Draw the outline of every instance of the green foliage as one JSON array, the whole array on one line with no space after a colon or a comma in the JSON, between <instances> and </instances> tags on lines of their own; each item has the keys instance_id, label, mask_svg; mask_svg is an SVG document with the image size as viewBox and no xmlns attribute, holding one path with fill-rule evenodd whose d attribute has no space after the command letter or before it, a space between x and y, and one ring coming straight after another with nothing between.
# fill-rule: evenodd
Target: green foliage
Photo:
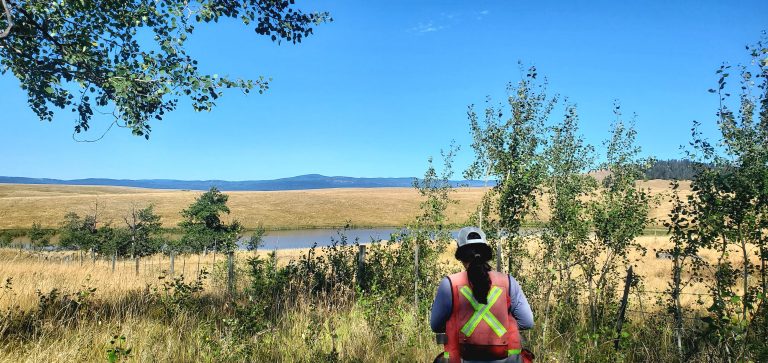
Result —
<instances>
[{"instance_id":1,"label":"green foliage","mask_svg":"<svg viewBox=\"0 0 768 363\"><path fill-rule=\"evenodd\" d=\"M657 253L669 254L672 260L671 280L666 291L668 295L665 303L668 312L672 315L674 322L675 343L680 361L685 361L688 354L693 348L694 334L702 334L698 330L686 329L684 318L685 313L681 300L683 289L695 282L703 282L704 276L701 270L707 265L698 255L699 250L709 243L704 242L706 237L701 234L697 211L698 203L694 195L688 196L686 200L681 199L679 193L679 184L676 180L671 183L673 193L671 200L673 207L669 214L669 221L665 223L669 230L672 247L665 249L659 249ZM689 274L688 278L684 279L684 274Z\"/></svg>"},{"instance_id":2,"label":"green foliage","mask_svg":"<svg viewBox=\"0 0 768 363\"><path fill-rule=\"evenodd\" d=\"M582 297L582 286L576 278L578 274L576 267L580 257L578 251L592 237L592 224L586 200L596 188L595 179L584 172L591 169L594 158L594 150L592 146L585 143L582 137L578 135L578 116L574 106L567 106L562 122L549 127L549 139L543 154L543 159L547 167L543 186L547 189L546 201L550 209L550 218L545 224L541 234L541 253L531 257L542 262L534 265L532 275L537 278L528 278L528 297L541 302L543 306L542 316L544 333L542 337L546 340L550 322L557 322L559 329L571 329L576 326L577 313L573 306L578 305Z\"/></svg>"},{"instance_id":3,"label":"green foliage","mask_svg":"<svg viewBox=\"0 0 768 363\"><path fill-rule=\"evenodd\" d=\"M131 356L132 348L126 346L126 337L123 335L114 335L110 341L110 347L106 350L107 356L107 362L112 363L120 362L128 360Z\"/></svg>"},{"instance_id":4,"label":"green foliage","mask_svg":"<svg viewBox=\"0 0 768 363\"><path fill-rule=\"evenodd\" d=\"M262 246L263 242L263 238L267 232L261 224L252 232L254 233L250 236L246 245L246 249L250 251L256 251Z\"/></svg>"},{"instance_id":5,"label":"green foliage","mask_svg":"<svg viewBox=\"0 0 768 363\"><path fill-rule=\"evenodd\" d=\"M15 239L22 237L27 233L23 230L4 230L0 232L0 247L8 247L12 245Z\"/></svg>"},{"instance_id":6,"label":"green foliage","mask_svg":"<svg viewBox=\"0 0 768 363\"><path fill-rule=\"evenodd\" d=\"M557 269L566 272L570 270L569 263L573 261L573 255L581 244L589 239L592 225L588 214L586 198L592 194L596 187L596 183L593 177L584 173L592 168L594 159L594 147L586 144L578 134L578 117L574 106L568 106L562 123L551 127L551 138L544 153L547 170L546 178L543 183L547 190L547 198L551 215L542 235L546 253L545 259L551 258L558 264Z\"/></svg>"},{"instance_id":7,"label":"green foliage","mask_svg":"<svg viewBox=\"0 0 768 363\"><path fill-rule=\"evenodd\" d=\"M227 206L228 195L222 193L214 186L209 191L201 195L186 209L180 213L184 219L179 225L183 231L182 243L190 249L199 252L207 249L222 250L226 252L232 251L237 247L236 243L244 227L236 220L227 225L222 219L222 214L229 214L230 210Z\"/></svg>"},{"instance_id":8,"label":"green foliage","mask_svg":"<svg viewBox=\"0 0 768 363\"><path fill-rule=\"evenodd\" d=\"M708 309L709 315L704 320L706 327L698 343L715 347L717 351L729 351L735 360L749 360L765 352L765 340L757 337L766 332L764 321L766 294L768 290L767 244L768 210L768 66L764 60L768 57L768 49L764 38L755 45L748 48L752 59L751 65L738 67L740 77L737 106L730 106L732 98L728 85L733 67L724 64L717 71L718 87L709 91L718 96L719 107L716 115L721 136L716 144L712 144L701 135L698 123L694 123L691 157L703 164L692 182L692 189L695 195L682 210L697 221L696 234L686 235L686 243L715 252L719 258L710 268L714 277L708 281L712 302ZM739 260L736 264L733 260L732 254ZM712 354L711 359L719 359Z\"/></svg>"},{"instance_id":9,"label":"green foliage","mask_svg":"<svg viewBox=\"0 0 768 363\"><path fill-rule=\"evenodd\" d=\"M74 292L68 292L55 287L46 293L36 289L37 305L29 311L25 311L16 306L8 306L0 317L0 337L6 342L18 339L25 340L34 339L42 334L51 326L57 326L66 329L70 329L87 320L94 310L93 299L96 289L87 285L89 281L87 278L85 284L78 290ZM14 295L12 279L7 278L0 299L10 295Z\"/></svg>"},{"instance_id":10,"label":"green foliage","mask_svg":"<svg viewBox=\"0 0 768 363\"><path fill-rule=\"evenodd\" d=\"M501 107L492 106L489 100L485 112L485 122L481 126L472 105L469 110L470 127L473 135L473 148L476 156L475 161L466 172L465 176L490 176L497 181L488 199L491 205L485 204L480 209L485 211L479 215L489 216L491 211L498 211L499 221L486 223L481 218L481 223L491 236L499 235L498 229L503 229L510 238L506 239L505 251L510 256L508 270L515 273L521 266L513 261L524 258L526 254L522 241L518 234L524 219L536 207L536 197L539 193L545 170L541 159L542 133L545 123L557 102L557 98L548 96L546 90L546 82L540 84L537 79L538 74L535 67L530 67L523 78L515 85L509 84L508 89L509 116L506 116Z\"/></svg>"},{"instance_id":11,"label":"green foliage","mask_svg":"<svg viewBox=\"0 0 768 363\"><path fill-rule=\"evenodd\" d=\"M62 224L59 229L60 239L59 243L61 247L79 249L85 251L89 250L107 255L128 256L146 256L157 252L163 241L160 237L161 218L155 214L151 205L143 209L138 210L134 207L124 219L127 229L115 228L109 223L97 223L97 213L90 214L83 217L74 212L67 213Z\"/></svg>"},{"instance_id":12,"label":"green foliage","mask_svg":"<svg viewBox=\"0 0 768 363\"><path fill-rule=\"evenodd\" d=\"M0 232L0 247L6 247L10 246L13 241L13 237L10 233L3 231L4 232Z\"/></svg>"},{"instance_id":13,"label":"green foliage","mask_svg":"<svg viewBox=\"0 0 768 363\"><path fill-rule=\"evenodd\" d=\"M203 268L194 280L188 282L183 274L176 277L169 277L164 274L158 277L162 284L161 289L158 293L158 299L163 307L167 317L172 319L178 312L191 310L195 305L195 300L203 290L204 282L208 275L208 271Z\"/></svg>"},{"instance_id":14,"label":"green foliage","mask_svg":"<svg viewBox=\"0 0 768 363\"><path fill-rule=\"evenodd\" d=\"M153 206L150 205L142 209L137 209L134 205L129 214L123 218L128 230L124 233L120 232L115 233L114 239L119 242L115 245L117 254L124 256L129 252L131 257L140 257L150 255L158 252L164 241L160 236L162 224L159 216L155 214Z\"/></svg>"},{"instance_id":15,"label":"green foliage","mask_svg":"<svg viewBox=\"0 0 768 363\"><path fill-rule=\"evenodd\" d=\"M594 237L583 244L577 249L579 263L585 280L588 296L592 329L596 331L604 324L608 323L606 312L617 300L616 288L622 279L623 267L633 262L628 258L631 252L635 251L644 255L646 250L634 240L642 234L644 229L650 222L649 213L652 200L649 191L637 188L634 181L641 178L650 161L638 158L640 147L635 144L636 133L632 123L627 124L621 118L620 109L618 105L614 109L616 120L613 125L611 137L606 143L606 160L600 168L608 172L598 196L589 202L589 211L594 229Z\"/></svg>"},{"instance_id":16,"label":"green foliage","mask_svg":"<svg viewBox=\"0 0 768 363\"><path fill-rule=\"evenodd\" d=\"M32 226L27 235L31 242L33 247L37 248L41 248L49 246L52 233L51 231L45 230L37 223L33 222Z\"/></svg>"},{"instance_id":17,"label":"green foliage","mask_svg":"<svg viewBox=\"0 0 768 363\"><path fill-rule=\"evenodd\" d=\"M11 71L27 92L29 105L42 121L53 120L53 109L69 109L77 115L75 133L88 131L95 113L113 114L113 124L130 129L134 135L149 137L152 119L162 120L165 114L176 108L180 98L188 98L196 111L210 111L225 88L237 88L246 93L254 89L261 93L268 89L268 81L262 77L257 80L234 79L201 72L197 61L187 53L186 42L198 26L236 18L257 33L278 42L283 41L297 43L313 33L313 26L332 20L327 12L305 13L295 8L292 0L269 1L263 0L246 2L205 0L192 3L180 0L156 1L141 0L58 2L31 0L14 0L10 9L13 24L8 35L0 38L0 73Z\"/></svg>"},{"instance_id":18,"label":"green foliage","mask_svg":"<svg viewBox=\"0 0 768 363\"><path fill-rule=\"evenodd\" d=\"M424 199L420 204L421 215L416 219L416 228L442 231L445 227L447 217L445 213L450 204L454 204L457 202L449 198L453 191L453 187L450 180L453 174L453 161L459 148L452 142L448 151L441 150L441 154L443 161L443 167L439 176L433 164L432 158L428 158L428 167L422 179L415 179L413 185L420 195Z\"/></svg>"},{"instance_id":19,"label":"green foliage","mask_svg":"<svg viewBox=\"0 0 768 363\"><path fill-rule=\"evenodd\" d=\"M68 212L65 216L59 231L60 235L60 246L67 248L74 248L84 250L96 247L99 239L97 237L98 230L96 224L96 217L92 215L81 217L76 212Z\"/></svg>"}]
</instances>

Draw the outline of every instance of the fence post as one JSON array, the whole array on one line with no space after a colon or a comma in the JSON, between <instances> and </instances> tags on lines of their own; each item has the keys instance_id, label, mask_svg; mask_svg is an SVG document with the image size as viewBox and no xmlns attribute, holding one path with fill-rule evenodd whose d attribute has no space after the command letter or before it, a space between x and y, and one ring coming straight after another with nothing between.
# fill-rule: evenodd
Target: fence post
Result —
<instances>
[{"instance_id":1,"label":"fence post","mask_svg":"<svg viewBox=\"0 0 768 363\"><path fill-rule=\"evenodd\" d=\"M277 254L277 250L275 249L274 248L273 252L270 257L272 261L273 269L273 275L272 273L273 278L276 278L277 274L277 269L278 271L277 265L278 259Z\"/></svg>"},{"instance_id":2,"label":"fence post","mask_svg":"<svg viewBox=\"0 0 768 363\"><path fill-rule=\"evenodd\" d=\"M174 251L170 251L169 256L170 254L170 275L173 276L174 276L175 272L175 253Z\"/></svg>"},{"instance_id":3,"label":"fence post","mask_svg":"<svg viewBox=\"0 0 768 363\"><path fill-rule=\"evenodd\" d=\"M629 293L631 284L633 279L633 273L632 266L629 266L627 270L627 274L622 298L619 310L617 315L616 330L617 335L614 341L614 345L617 352L620 348L620 342L622 330L622 327L628 302Z\"/></svg>"},{"instance_id":4,"label":"fence post","mask_svg":"<svg viewBox=\"0 0 768 363\"><path fill-rule=\"evenodd\" d=\"M139 276L140 262L140 257L137 255L135 258L135 275L138 276Z\"/></svg>"},{"instance_id":5,"label":"fence post","mask_svg":"<svg viewBox=\"0 0 768 363\"><path fill-rule=\"evenodd\" d=\"M359 252L358 250L358 256L357 275L358 285L361 289L365 289L365 275L364 275L366 247L365 245L358 245Z\"/></svg>"},{"instance_id":6,"label":"fence post","mask_svg":"<svg viewBox=\"0 0 768 363\"><path fill-rule=\"evenodd\" d=\"M235 290L235 281L234 258L234 251L229 251L228 255L228 259L227 263L228 267L228 293L233 294Z\"/></svg>"},{"instance_id":7,"label":"fence post","mask_svg":"<svg viewBox=\"0 0 768 363\"><path fill-rule=\"evenodd\" d=\"M115 252L112 257L111 265L112 271L113 274L115 272L116 262L117 252Z\"/></svg>"},{"instance_id":8,"label":"fence post","mask_svg":"<svg viewBox=\"0 0 768 363\"><path fill-rule=\"evenodd\" d=\"M198 252L197 257L197 279L201 278L200 277L201 272L200 267L201 260L201 256Z\"/></svg>"},{"instance_id":9,"label":"fence post","mask_svg":"<svg viewBox=\"0 0 768 363\"><path fill-rule=\"evenodd\" d=\"M414 298L415 306L417 310L417 315L418 313L418 301L419 303L418 294L418 287L419 265L419 246L417 242L415 246L414 263Z\"/></svg>"},{"instance_id":10,"label":"fence post","mask_svg":"<svg viewBox=\"0 0 768 363\"><path fill-rule=\"evenodd\" d=\"M502 270L502 250L501 241L496 242L496 271L500 272L504 272Z\"/></svg>"}]
</instances>

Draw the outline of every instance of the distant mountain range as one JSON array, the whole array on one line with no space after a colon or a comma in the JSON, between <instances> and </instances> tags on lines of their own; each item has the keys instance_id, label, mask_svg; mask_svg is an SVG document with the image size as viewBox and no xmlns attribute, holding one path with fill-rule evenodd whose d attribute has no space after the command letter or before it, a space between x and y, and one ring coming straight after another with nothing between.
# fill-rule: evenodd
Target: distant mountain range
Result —
<instances>
[{"instance_id":1,"label":"distant mountain range","mask_svg":"<svg viewBox=\"0 0 768 363\"><path fill-rule=\"evenodd\" d=\"M67 180L0 176L0 183L25 184L83 185L133 187L159 189L208 190L212 185L223 191L270 191L338 188L370 188L393 187L412 187L415 178L404 177L396 178L361 178L338 176L326 176L314 174L270 180L235 181L213 180L195 180L191 181L168 179L153 179L139 180L94 178ZM453 186L462 186L479 187L484 185L483 181L471 180L465 181L450 181ZM488 183L493 186L493 181Z\"/></svg>"}]
</instances>

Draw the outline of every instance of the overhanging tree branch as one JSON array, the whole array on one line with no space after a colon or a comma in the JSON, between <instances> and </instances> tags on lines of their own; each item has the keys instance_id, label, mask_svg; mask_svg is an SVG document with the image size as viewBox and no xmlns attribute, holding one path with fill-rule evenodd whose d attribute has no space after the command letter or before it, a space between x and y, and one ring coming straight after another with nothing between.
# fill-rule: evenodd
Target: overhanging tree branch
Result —
<instances>
[{"instance_id":1,"label":"overhanging tree branch","mask_svg":"<svg viewBox=\"0 0 768 363\"><path fill-rule=\"evenodd\" d=\"M78 116L74 128L75 134L89 130L94 108L112 105L119 110L120 121L135 135L149 138L152 122L163 119L168 113L175 110L182 99L188 99L195 111L210 111L227 88L239 89L245 93L252 91L262 93L269 89L269 80L263 77L255 79L230 78L202 72L195 59L186 52L185 42L199 24L214 23L226 18L239 19L245 25L253 28L258 35L268 37L277 43L282 39L296 44L313 33L313 26L332 20L327 12L303 12L295 7L292 0L261 0L242 2L203 0L195 3L195 10L187 0L145 1L53 2L25 0L0 0L0 27L5 28L0 39L0 67L16 77L27 92L29 105L42 121L53 121L55 109L70 110ZM152 39L136 36L144 30L155 34ZM16 15L15 22L10 23L11 14Z\"/></svg>"},{"instance_id":2,"label":"overhanging tree branch","mask_svg":"<svg viewBox=\"0 0 768 363\"><path fill-rule=\"evenodd\" d=\"M4 0L0 0L0 5L1 3L7 20L7 24L5 29L1 32L0 33L0 38L4 38L8 36L14 24L13 22L12 15L11 13L9 4Z\"/></svg>"}]
</instances>

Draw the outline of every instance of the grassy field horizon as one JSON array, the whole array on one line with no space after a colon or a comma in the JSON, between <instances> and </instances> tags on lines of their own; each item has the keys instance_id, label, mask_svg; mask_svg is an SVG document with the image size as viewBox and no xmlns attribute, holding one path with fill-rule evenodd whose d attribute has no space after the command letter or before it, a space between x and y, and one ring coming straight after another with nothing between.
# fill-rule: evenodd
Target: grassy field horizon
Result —
<instances>
[{"instance_id":1,"label":"grassy field horizon","mask_svg":"<svg viewBox=\"0 0 768 363\"><path fill-rule=\"evenodd\" d=\"M320 228L338 228L349 224L360 227L394 227L406 225L418 215L421 199L414 188L340 188L284 191L238 191L228 192L231 212L227 219L237 219L247 228L251 229L261 225L268 230ZM174 228L181 219L180 211L185 209L202 191L149 189L125 187L13 184L0 184L0 229L27 229L35 222L46 228L57 228L66 214L71 211L81 214L92 213L98 203L99 219L121 226L124 217L133 206L142 207L153 204L157 214L161 216L164 228ZM486 188L457 188L451 197L458 202L448 207L448 224L463 224L474 213ZM637 182L639 187L649 189L653 195L659 196L659 204L652 208L651 217L656 219L656 227L661 225L671 207L667 198L671 191L668 180L649 180ZM548 220L548 209L542 208L528 220L532 223ZM683 182L680 189L684 195L690 192L689 182Z\"/></svg>"}]
</instances>

